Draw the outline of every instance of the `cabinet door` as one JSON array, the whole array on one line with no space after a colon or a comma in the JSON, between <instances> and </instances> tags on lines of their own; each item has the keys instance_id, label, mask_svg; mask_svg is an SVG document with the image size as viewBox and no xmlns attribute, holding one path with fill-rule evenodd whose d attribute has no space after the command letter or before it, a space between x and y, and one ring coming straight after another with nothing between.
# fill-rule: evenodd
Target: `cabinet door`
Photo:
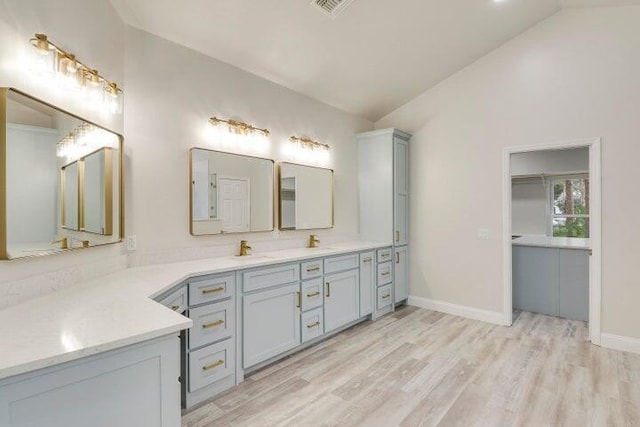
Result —
<instances>
[{"instance_id":1,"label":"cabinet door","mask_svg":"<svg viewBox=\"0 0 640 427\"><path fill-rule=\"evenodd\" d=\"M375 285L375 271L374 264L375 266L374 252L360 253L360 308L359 312L361 317L372 313L373 309L373 292Z\"/></svg>"},{"instance_id":2,"label":"cabinet door","mask_svg":"<svg viewBox=\"0 0 640 427\"><path fill-rule=\"evenodd\" d=\"M325 332L331 331L359 318L359 272L357 269L325 276Z\"/></svg>"},{"instance_id":3,"label":"cabinet door","mask_svg":"<svg viewBox=\"0 0 640 427\"><path fill-rule=\"evenodd\" d=\"M408 269L408 247L405 246L395 248L394 285L395 286L394 297L395 304L408 298L408 278L409 274Z\"/></svg>"},{"instance_id":4,"label":"cabinet door","mask_svg":"<svg viewBox=\"0 0 640 427\"><path fill-rule=\"evenodd\" d=\"M408 194L409 190L408 181L408 142L394 137L394 234L393 239L395 245L404 245L408 244Z\"/></svg>"},{"instance_id":5,"label":"cabinet door","mask_svg":"<svg viewBox=\"0 0 640 427\"><path fill-rule=\"evenodd\" d=\"M299 306L300 290L300 284L296 283L271 290L253 293L243 297L243 367L247 368L296 347L301 342L300 327L300 310Z\"/></svg>"},{"instance_id":6,"label":"cabinet door","mask_svg":"<svg viewBox=\"0 0 640 427\"><path fill-rule=\"evenodd\" d=\"M559 316L565 318L584 321L588 321L589 309L589 257L588 252L584 250L568 249L559 249Z\"/></svg>"},{"instance_id":7,"label":"cabinet door","mask_svg":"<svg viewBox=\"0 0 640 427\"><path fill-rule=\"evenodd\" d=\"M518 246L514 245L512 249L512 258L513 308L526 311L554 316L558 316L559 266L558 248L549 248Z\"/></svg>"}]
</instances>

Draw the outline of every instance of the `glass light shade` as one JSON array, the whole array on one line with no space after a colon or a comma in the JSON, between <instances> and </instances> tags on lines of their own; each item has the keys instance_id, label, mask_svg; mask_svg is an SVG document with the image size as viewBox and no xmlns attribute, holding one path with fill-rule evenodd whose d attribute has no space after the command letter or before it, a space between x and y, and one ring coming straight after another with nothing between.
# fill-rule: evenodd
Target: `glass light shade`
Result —
<instances>
[{"instance_id":1,"label":"glass light shade","mask_svg":"<svg viewBox=\"0 0 640 427\"><path fill-rule=\"evenodd\" d=\"M110 83L105 86L103 93L103 105L104 109L110 113L115 114L121 114L123 107L123 95L121 91L115 83Z\"/></svg>"}]
</instances>

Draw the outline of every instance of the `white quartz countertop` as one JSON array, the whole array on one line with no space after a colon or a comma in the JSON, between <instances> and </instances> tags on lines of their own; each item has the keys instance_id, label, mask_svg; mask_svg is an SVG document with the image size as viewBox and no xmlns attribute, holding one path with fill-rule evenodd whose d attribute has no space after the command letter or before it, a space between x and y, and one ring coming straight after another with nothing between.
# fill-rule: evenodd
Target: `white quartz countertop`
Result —
<instances>
[{"instance_id":1,"label":"white quartz countertop","mask_svg":"<svg viewBox=\"0 0 640 427\"><path fill-rule=\"evenodd\" d=\"M523 236L512 239L512 244L518 246L548 247L551 248L579 249L586 250L590 249L590 243L589 239L581 238L553 237L541 235L523 235Z\"/></svg>"},{"instance_id":2,"label":"white quartz countertop","mask_svg":"<svg viewBox=\"0 0 640 427\"><path fill-rule=\"evenodd\" d=\"M192 320L165 307L151 299L169 290L190 277L341 254L385 247L390 245L358 241L330 245L326 247L290 249L279 251L259 253L245 257L230 256L176 263L130 268L10 307L0 311L0 379L28 372L177 332L192 327Z\"/></svg>"}]
</instances>

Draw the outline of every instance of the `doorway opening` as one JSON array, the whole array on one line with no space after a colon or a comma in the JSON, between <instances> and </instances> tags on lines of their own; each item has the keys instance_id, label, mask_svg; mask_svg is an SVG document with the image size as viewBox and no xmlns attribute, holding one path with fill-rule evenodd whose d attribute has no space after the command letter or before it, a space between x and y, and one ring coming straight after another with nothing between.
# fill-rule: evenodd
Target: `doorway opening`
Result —
<instances>
[{"instance_id":1,"label":"doorway opening","mask_svg":"<svg viewBox=\"0 0 640 427\"><path fill-rule=\"evenodd\" d=\"M601 204L600 138L594 138L528 146L505 148L503 155L503 247L504 281L503 324L513 324L513 309L517 309L579 320L588 320L590 342L600 345L601 285Z\"/></svg>"}]
</instances>

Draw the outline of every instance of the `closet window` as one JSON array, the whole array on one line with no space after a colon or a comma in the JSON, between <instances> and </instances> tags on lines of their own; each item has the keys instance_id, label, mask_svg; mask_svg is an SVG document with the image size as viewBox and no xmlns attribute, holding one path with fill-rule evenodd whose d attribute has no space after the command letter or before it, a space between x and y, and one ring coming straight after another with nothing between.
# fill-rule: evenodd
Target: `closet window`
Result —
<instances>
[{"instance_id":1,"label":"closet window","mask_svg":"<svg viewBox=\"0 0 640 427\"><path fill-rule=\"evenodd\" d=\"M589 238L589 211L590 207L589 194L589 180L587 176L579 177L570 177L554 178L551 182L550 200L551 210L551 222L550 226L553 237L566 237Z\"/></svg>"}]
</instances>

